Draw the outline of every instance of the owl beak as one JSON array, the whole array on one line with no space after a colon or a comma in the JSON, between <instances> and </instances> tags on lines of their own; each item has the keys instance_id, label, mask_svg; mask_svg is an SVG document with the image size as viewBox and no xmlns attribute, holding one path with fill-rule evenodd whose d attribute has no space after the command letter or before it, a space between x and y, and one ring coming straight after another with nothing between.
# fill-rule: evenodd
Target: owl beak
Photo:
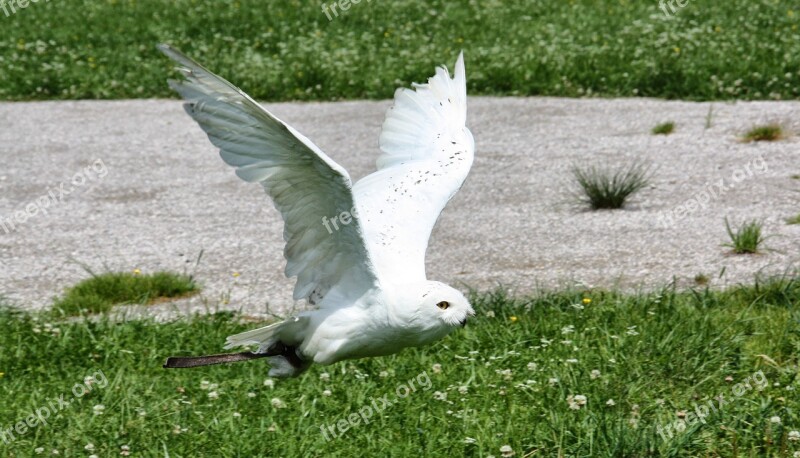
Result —
<instances>
[{"instance_id":1,"label":"owl beak","mask_svg":"<svg viewBox=\"0 0 800 458\"><path fill-rule=\"evenodd\" d=\"M466 326L467 324L467 318L463 318L465 319L461 321L460 324L462 328Z\"/></svg>"}]
</instances>

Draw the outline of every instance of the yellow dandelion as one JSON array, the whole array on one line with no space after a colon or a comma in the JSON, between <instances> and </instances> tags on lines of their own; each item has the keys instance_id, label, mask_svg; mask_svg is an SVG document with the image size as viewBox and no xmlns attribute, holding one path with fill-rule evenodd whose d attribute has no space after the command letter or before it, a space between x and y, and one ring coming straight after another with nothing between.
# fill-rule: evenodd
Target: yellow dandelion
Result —
<instances>
[{"instance_id":1,"label":"yellow dandelion","mask_svg":"<svg viewBox=\"0 0 800 458\"><path fill-rule=\"evenodd\" d=\"M585 305L589 305L592 301L592 299L587 297L585 298L583 298L582 303Z\"/></svg>"},{"instance_id":2,"label":"yellow dandelion","mask_svg":"<svg viewBox=\"0 0 800 458\"><path fill-rule=\"evenodd\" d=\"M137 268L133 270L133 274L135 275L139 275L141 274L141 270Z\"/></svg>"},{"instance_id":3,"label":"yellow dandelion","mask_svg":"<svg viewBox=\"0 0 800 458\"><path fill-rule=\"evenodd\" d=\"M236 278L240 277L240 273L238 272L233 272L232 275L235 279Z\"/></svg>"},{"instance_id":4,"label":"yellow dandelion","mask_svg":"<svg viewBox=\"0 0 800 458\"><path fill-rule=\"evenodd\" d=\"M676 54L679 54L681 51L680 47L674 47L673 49Z\"/></svg>"},{"instance_id":5,"label":"yellow dandelion","mask_svg":"<svg viewBox=\"0 0 800 458\"><path fill-rule=\"evenodd\" d=\"M4 378L2 377L6 374L4 372L0 372L0 378Z\"/></svg>"},{"instance_id":6,"label":"yellow dandelion","mask_svg":"<svg viewBox=\"0 0 800 458\"><path fill-rule=\"evenodd\" d=\"M518 318L515 316L510 316L509 319L512 323L518 321Z\"/></svg>"}]
</instances>

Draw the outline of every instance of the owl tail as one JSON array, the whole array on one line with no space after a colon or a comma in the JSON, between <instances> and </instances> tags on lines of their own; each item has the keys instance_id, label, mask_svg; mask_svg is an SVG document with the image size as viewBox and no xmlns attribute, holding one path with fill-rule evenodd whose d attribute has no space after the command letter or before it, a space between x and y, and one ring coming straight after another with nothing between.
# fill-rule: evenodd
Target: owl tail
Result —
<instances>
[{"instance_id":1,"label":"owl tail","mask_svg":"<svg viewBox=\"0 0 800 458\"><path fill-rule=\"evenodd\" d=\"M301 315L268 326L227 337L225 349L250 345L259 345L258 350L254 353L269 355L270 370L268 375L276 377L297 377L309 367L311 362L306 360L297 352L297 348L303 341L306 327L308 323L308 317Z\"/></svg>"}]
</instances>

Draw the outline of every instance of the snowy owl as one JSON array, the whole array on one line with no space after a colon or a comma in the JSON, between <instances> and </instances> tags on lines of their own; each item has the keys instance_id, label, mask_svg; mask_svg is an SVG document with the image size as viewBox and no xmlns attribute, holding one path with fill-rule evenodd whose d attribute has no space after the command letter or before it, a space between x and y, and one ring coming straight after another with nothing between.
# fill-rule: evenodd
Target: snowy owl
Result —
<instances>
[{"instance_id":1,"label":"snowy owl","mask_svg":"<svg viewBox=\"0 0 800 458\"><path fill-rule=\"evenodd\" d=\"M220 150L221 157L242 180L261 184L284 219L286 277L297 277L293 299L305 299L312 308L279 323L228 337L226 348L256 345L256 351L208 356L168 358L165 368L183 368L268 357L271 377L295 377L314 363L325 365L348 359L388 355L409 347L430 344L463 325L474 311L463 294L449 285L426 279L424 260L429 236L443 208L464 183L474 159L474 140L466 125L466 79L462 52L458 58L452 80L446 68L438 68L427 84L415 84L413 89L398 89L382 127L377 171L352 184L348 172L297 131L271 114L245 93L166 44L158 48L177 63L185 79L168 83L186 100L184 108Z\"/></svg>"}]
</instances>

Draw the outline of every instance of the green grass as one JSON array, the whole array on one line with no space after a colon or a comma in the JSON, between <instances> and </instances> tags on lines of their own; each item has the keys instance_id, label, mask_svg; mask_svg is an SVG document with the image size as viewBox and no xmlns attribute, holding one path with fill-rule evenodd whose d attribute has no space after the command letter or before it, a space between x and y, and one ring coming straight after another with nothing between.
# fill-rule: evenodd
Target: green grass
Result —
<instances>
[{"instance_id":1,"label":"green grass","mask_svg":"<svg viewBox=\"0 0 800 458\"><path fill-rule=\"evenodd\" d=\"M743 140L747 142L757 141L776 141L782 139L784 136L783 130L781 126L776 124L770 124L772 125L757 126L751 129L744 135Z\"/></svg>"},{"instance_id":2,"label":"green grass","mask_svg":"<svg viewBox=\"0 0 800 458\"><path fill-rule=\"evenodd\" d=\"M595 166L582 167L577 165L572 167L573 178L578 187L578 200L587 204L593 209L616 209L623 208L627 200L633 195L648 186L650 178L650 170L648 166L638 162L634 162L629 165L613 170L609 168L599 168Z\"/></svg>"},{"instance_id":3,"label":"green grass","mask_svg":"<svg viewBox=\"0 0 800 458\"><path fill-rule=\"evenodd\" d=\"M699 286L704 286L708 284L710 280L708 276L702 273L699 273L694 276L694 283Z\"/></svg>"},{"instance_id":4,"label":"green grass","mask_svg":"<svg viewBox=\"0 0 800 458\"><path fill-rule=\"evenodd\" d=\"M791 225L800 224L800 214L793 216L787 219L787 223Z\"/></svg>"},{"instance_id":5,"label":"green grass","mask_svg":"<svg viewBox=\"0 0 800 458\"><path fill-rule=\"evenodd\" d=\"M473 296L477 316L464 329L431 346L388 357L338 363L327 367L315 367L299 378L265 383L267 366L259 362L169 372L160 367L167 355L219 352L226 336L259 325L226 313L167 323L148 321L111 322L106 318L52 322L42 316L0 310L0 373L0 428L6 429L62 393L71 405L7 445L0 439L0 456L34 456L34 449L58 450L61 456L88 456L85 446L92 443L97 456L119 456L123 444L136 456L192 457L197 456L500 456L500 447L508 445L520 456L676 456L790 456L800 445L787 440L789 431L800 429L798 358L800 354L800 280L786 278L720 291L701 289L679 292L669 288L647 294L630 295L600 291L542 293L530 298L513 298L500 293ZM656 430L677 420L676 413L722 394L728 402L720 411L666 440ZM386 394L393 404L328 442L319 430L364 409ZM96 373L92 391L76 399L71 389ZM568 396L585 395L588 402L577 410L569 409ZM750 377L752 387L736 398L731 391ZM396 392L412 380L417 389L401 399ZM773 415L781 418L781 426L769 422ZM764 390L754 389L754 373Z\"/></svg>"},{"instance_id":6,"label":"green grass","mask_svg":"<svg viewBox=\"0 0 800 458\"><path fill-rule=\"evenodd\" d=\"M785 57L800 55L800 10L794 0L733 0L721 2L691 2L668 18L654 0L503 1L362 1L329 21L320 7L323 2L242 0L221 3L209 0L57 0L36 2L8 17L0 11L0 100L175 97L164 83L173 65L154 49L158 42L170 42L258 98L268 100L323 100L391 97L395 88L430 77L434 65L453 64L459 50L465 50L470 95L640 96L695 100L732 99L796 99L800 94L800 59Z\"/></svg>"},{"instance_id":7,"label":"green grass","mask_svg":"<svg viewBox=\"0 0 800 458\"><path fill-rule=\"evenodd\" d=\"M726 217L725 222L726 230L732 243L726 243L725 246L731 247L736 254L753 254L758 252L760 247L765 239L762 233L763 224L757 220L747 221L742 224L734 231Z\"/></svg>"},{"instance_id":8,"label":"green grass","mask_svg":"<svg viewBox=\"0 0 800 458\"><path fill-rule=\"evenodd\" d=\"M654 127L651 131L652 134L657 135L668 135L674 132L675 127L675 123L670 121L670 122L661 123Z\"/></svg>"},{"instance_id":9,"label":"green grass","mask_svg":"<svg viewBox=\"0 0 800 458\"><path fill-rule=\"evenodd\" d=\"M164 298L171 298L183 296L197 292L199 288L191 276L166 272L158 272L151 274L125 273L105 273L92 276L67 290L63 297L56 299L54 306L55 310L68 315L78 315L84 313L97 313L109 311L114 305L125 304L145 304Z\"/></svg>"}]
</instances>

